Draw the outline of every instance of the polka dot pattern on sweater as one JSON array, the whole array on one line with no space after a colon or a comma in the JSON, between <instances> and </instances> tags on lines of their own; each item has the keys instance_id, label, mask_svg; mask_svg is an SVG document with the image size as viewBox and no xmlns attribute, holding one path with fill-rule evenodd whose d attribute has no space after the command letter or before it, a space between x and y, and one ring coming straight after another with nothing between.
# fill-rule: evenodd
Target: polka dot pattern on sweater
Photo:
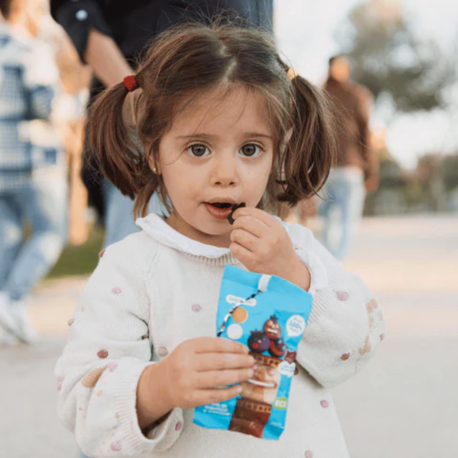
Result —
<instances>
[{"instance_id":1,"label":"polka dot pattern on sweater","mask_svg":"<svg viewBox=\"0 0 458 458\"><path fill-rule=\"evenodd\" d=\"M111 447L112 451L118 452L122 450L122 448L120 442L116 441L111 443Z\"/></svg>"},{"instance_id":2,"label":"polka dot pattern on sweater","mask_svg":"<svg viewBox=\"0 0 458 458\"><path fill-rule=\"evenodd\" d=\"M365 343L363 347L358 349L359 352L361 356L363 356L370 352L372 350L372 346L370 341L370 337L368 335L365 341Z\"/></svg>"},{"instance_id":3,"label":"polka dot pattern on sweater","mask_svg":"<svg viewBox=\"0 0 458 458\"><path fill-rule=\"evenodd\" d=\"M118 363L117 362L113 362L108 365L108 368L111 373L112 372L118 367Z\"/></svg>"},{"instance_id":4,"label":"polka dot pattern on sweater","mask_svg":"<svg viewBox=\"0 0 458 458\"><path fill-rule=\"evenodd\" d=\"M113 287L111 291L112 291L112 293L116 295L120 295L122 293L122 289L116 286L114 287Z\"/></svg>"},{"instance_id":5,"label":"polka dot pattern on sweater","mask_svg":"<svg viewBox=\"0 0 458 458\"><path fill-rule=\"evenodd\" d=\"M76 319L72 318L68 320L67 324L68 326L72 326L72 324L76 321L74 320Z\"/></svg>"},{"instance_id":6,"label":"polka dot pattern on sweater","mask_svg":"<svg viewBox=\"0 0 458 458\"><path fill-rule=\"evenodd\" d=\"M183 427L183 422L179 421L176 425L175 428L176 431L180 431Z\"/></svg>"},{"instance_id":7,"label":"polka dot pattern on sweater","mask_svg":"<svg viewBox=\"0 0 458 458\"><path fill-rule=\"evenodd\" d=\"M108 357L109 354L107 350L104 349L100 350L97 354L97 355L100 359L104 359Z\"/></svg>"},{"instance_id":8,"label":"polka dot pattern on sweater","mask_svg":"<svg viewBox=\"0 0 458 458\"><path fill-rule=\"evenodd\" d=\"M191 309L193 310L191 311L197 312L201 311L202 307L200 304L192 304Z\"/></svg>"},{"instance_id":9,"label":"polka dot pattern on sweater","mask_svg":"<svg viewBox=\"0 0 458 458\"><path fill-rule=\"evenodd\" d=\"M375 299L371 299L366 305L367 310L369 314L373 312L374 310L378 308L378 303Z\"/></svg>"},{"instance_id":10,"label":"polka dot pattern on sweater","mask_svg":"<svg viewBox=\"0 0 458 458\"><path fill-rule=\"evenodd\" d=\"M338 291L337 293L337 297L339 301L347 301L349 297L348 293L344 291Z\"/></svg>"},{"instance_id":11,"label":"polka dot pattern on sweater","mask_svg":"<svg viewBox=\"0 0 458 458\"><path fill-rule=\"evenodd\" d=\"M314 456L312 451L311 450L307 450L305 453L305 458L313 458L313 456Z\"/></svg>"},{"instance_id":12,"label":"polka dot pattern on sweater","mask_svg":"<svg viewBox=\"0 0 458 458\"><path fill-rule=\"evenodd\" d=\"M343 360L344 361L349 359L350 355L350 353L346 353L341 356L341 360Z\"/></svg>"},{"instance_id":13,"label":"polka dot pattern on sweater","mask_svg":"<svg viewBox=\"0 0 458 458\"><path fill-rule=\"evenodd\" d=\"M104 249L102 249L99 253L99 258L102 258L106 250Z\"/></svg>"},{"instance_id":14,"label":"polka dot pattern on sweater","mask_svg":"<svg viewBox=\"0 0 458 458\"><path fill-rule=\"evenodd\" d=\"M158 350L158 355L162 357L163 357L167 356L168 352L168 351L166 347L160 347Z\"/></svg>"},{"instance_id":15,"label":"polka dot pattern on sweater","mask_svg":"<svg viewBox=\"0 0 458 458\"><path fill-rule=\"evenodd\" d=\"M61 381L58 381L57 385L57 389L59 392L62 388L63 380L59 380Z\"/></svg>"},{"instance_id":16,"label":"polka dot pattern on sweater","mask_svg":"<svg viewBox=\"0 0 458 458\"><path fill-rule=\"evenodd\" d=\"M329 402L326 400L322 400L320 403L323 408L328 408L329 406Z\"/></svg>"}]
</instances>

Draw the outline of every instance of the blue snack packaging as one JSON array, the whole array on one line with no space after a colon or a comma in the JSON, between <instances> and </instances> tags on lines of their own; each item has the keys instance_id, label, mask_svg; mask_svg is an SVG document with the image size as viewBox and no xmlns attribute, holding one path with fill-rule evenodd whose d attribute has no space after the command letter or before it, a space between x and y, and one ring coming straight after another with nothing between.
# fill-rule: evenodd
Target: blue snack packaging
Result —
<instances>
[{"instance_id":1,"label":"blue snack packaging","mask_svg":"<svg viewBox=\"0 0 458 458\"><path fill-rule=\"evenodd\" d=\"M248 272L232 266L226 266L221 285L216 322L218 336L239 342L247 346L256 361L257 369L251 380L241 383L242 391L240 395L228 401L196 407L194 415L194 423L205 428L229 430L251 435L263 439L278 440L285 428L290 388L294 374L297 373L295 361L297 352L297 348L305 330L312 308L312 296L301 288L279 277Z\"/></svg>"}]
</instances>

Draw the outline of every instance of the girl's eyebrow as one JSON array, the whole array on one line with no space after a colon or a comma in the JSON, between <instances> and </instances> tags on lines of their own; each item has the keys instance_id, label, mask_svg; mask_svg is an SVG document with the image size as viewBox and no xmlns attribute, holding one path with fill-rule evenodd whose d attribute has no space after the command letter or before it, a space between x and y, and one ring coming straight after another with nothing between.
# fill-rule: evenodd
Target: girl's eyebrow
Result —
<instances>
[{"instance_id":1,"label":"girl's eyebrow","mask_svg":"<svg viewBox=\"0 0 458 458\"><path fill-rule=\"evenodd\" d=\"M187 135L177 136L176 138L180 139L199 138L205 139L208 138L216 138L219 136L217 135L206 134L204 133L199 134L195 133L197 134ZM261 133L252 132L248 132L243 135L246 138L259 137L263 137L271 139L273 139L274 138L270 135L265 134Z\"/></svg>"}]
</instances>

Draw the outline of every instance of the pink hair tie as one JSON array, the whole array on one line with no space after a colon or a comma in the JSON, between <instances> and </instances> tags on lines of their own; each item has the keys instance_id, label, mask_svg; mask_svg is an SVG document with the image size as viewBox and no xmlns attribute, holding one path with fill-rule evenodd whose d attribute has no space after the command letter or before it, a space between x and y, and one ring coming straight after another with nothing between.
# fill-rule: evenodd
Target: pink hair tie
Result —
<instances>
[{"instance_id":1,"label":"pink hair tie","mask_svg":"<svg viewBox=\"0 0 458 458\"><path fill-rule=\"evenodd\" d=\"M129 92L135 91L139 86L136 79L134 75L129 75L124 78L123 82L125 86Z\"/></svg>"}]
</instances>

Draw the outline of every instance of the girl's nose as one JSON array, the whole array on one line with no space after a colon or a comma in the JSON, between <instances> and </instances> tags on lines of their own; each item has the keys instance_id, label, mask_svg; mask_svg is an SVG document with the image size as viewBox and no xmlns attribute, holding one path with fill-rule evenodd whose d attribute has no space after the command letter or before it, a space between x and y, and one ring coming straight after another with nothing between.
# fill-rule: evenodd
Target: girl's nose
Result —
<instances>
[{"instance_id":1,"label":"girl's nose","mask_svg":"<svg viewBox=\"0 0 458 458\"><path fill-rule=\"evenodd\" d=\"M223 187L234 186L238 184L237 159L233 155L227 154L223 154L215 160L215 165L213 170L212 179L212 184L218 186Z\"/></svg>"}]
</instances>

